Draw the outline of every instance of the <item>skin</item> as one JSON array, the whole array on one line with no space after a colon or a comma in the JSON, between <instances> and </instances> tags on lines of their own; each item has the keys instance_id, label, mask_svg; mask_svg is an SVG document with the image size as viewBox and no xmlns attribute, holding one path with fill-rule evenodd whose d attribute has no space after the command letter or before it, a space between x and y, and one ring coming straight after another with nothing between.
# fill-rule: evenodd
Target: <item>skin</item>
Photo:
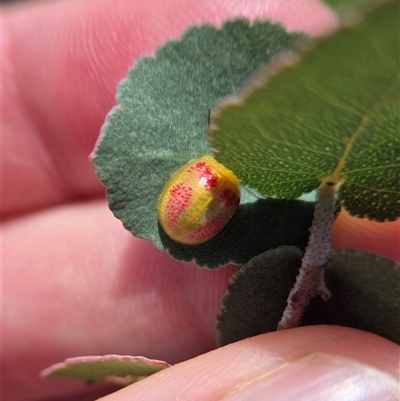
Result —
<instances>
[{"instance_id":1,"label":"skin","mask_svg":"<svg viewBox=\"0 0 400 401\"><path fill-rule=\"evenodd\" d=\"M337 22L334 13L316 1L206 0L195 2L184 0L156 1L108 0L61 0L3 6L2 47L2 177L4 188L2 195L2 263L2 396L10 401L57 400L92 400L117 388L109 385L92 387L76 382L58 379L40 379L37 374L46 367L70 356L116 354L142 355L174 363L186 361L104 398L103 401L140 399L153 400L257 400L268 394L273 399L290 399L291 390L300 400L325 391L322 399L396 399L399 346L375 335L341 327L306 327L254 337L211 352L215 345L215 321L220 299L235 268L231 266L213 272L174 261L166 253L156 250L152 244L132 237L112 215L104 199L104 189L99 183L88 160L107 112L115 105L116 86L136 59L143 54L153 54L157 46L170 38L177 38L189 24L207 22L218 23L232 16L266 17L283 22L289 29L299 29L318 35L334 30ZM399 222L379 224L353 218L342 212L334 226L335 246L369 250L399 260L398 238ZM343 389L349 389L348 398L343 398Z\"/></svg>"}]
</instances>

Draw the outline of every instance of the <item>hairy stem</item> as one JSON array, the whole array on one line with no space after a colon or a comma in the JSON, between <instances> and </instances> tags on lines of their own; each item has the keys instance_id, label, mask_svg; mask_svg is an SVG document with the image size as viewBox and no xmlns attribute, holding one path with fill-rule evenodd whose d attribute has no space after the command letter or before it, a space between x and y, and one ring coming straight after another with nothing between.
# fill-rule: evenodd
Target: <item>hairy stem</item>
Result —
<instances>
[{"instance_id":1,"label":"hairy stem","mask_svg":"<svg viewBox=\"0 0 400 401\"><path fill-rule=\"evenodd\" d=\"M325 263L327 255L331 248L332 238L332 234L331 230L334 221L337 186L335 183L328 181L321 184L318 191L318 198L315 205L314 216L310 232L309 240L295 284L289 294L286 307L278 326L278 330L296 327L300 324L304 311L312 297L319 293L325 299L329 298L330 294L324 285L323 280L322 268Z\"/></svg>"}]
</instances>

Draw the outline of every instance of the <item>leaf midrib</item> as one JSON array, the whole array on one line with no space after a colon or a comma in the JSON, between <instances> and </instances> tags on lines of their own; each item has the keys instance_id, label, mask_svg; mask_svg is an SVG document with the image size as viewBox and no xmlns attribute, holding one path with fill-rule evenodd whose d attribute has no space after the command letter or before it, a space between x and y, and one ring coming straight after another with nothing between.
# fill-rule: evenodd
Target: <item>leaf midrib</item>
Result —
<instances>
[{"instance_id":1,"label":"leaf midrib","mask_svg":"<svg viewBox=\"0 0 400 401\"><path fill-rule=\"evenodd\" d=\"M342 172L346 164L348 157L351 152L353 147L356 142L365 131L375 115L383 108L388 104L392 103L389 95L396 83L400 78L400 73L398 73L383 93L379 101L373 105L365 114L362 118L360 123L356 129L351 137L345 139L347 144L342 156L339 161L335 169L332 174L324 178L322 182L326 183L330 182L336 185L343 181ZM400 100L398 97L397 101Z\"/></svg>"}]
</instances>

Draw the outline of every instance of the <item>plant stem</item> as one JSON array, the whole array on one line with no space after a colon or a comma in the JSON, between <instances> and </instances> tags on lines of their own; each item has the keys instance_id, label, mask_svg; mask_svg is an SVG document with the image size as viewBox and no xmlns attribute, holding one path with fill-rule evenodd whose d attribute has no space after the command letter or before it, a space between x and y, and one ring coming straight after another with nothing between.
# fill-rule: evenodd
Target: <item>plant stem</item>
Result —
<instances>
[{"instance_id":1,"label":"plant stem","mask_svg":"<svg viewBox=\"0 0 400 401\"><path fill-rule=\"evenodd\" d=\"M329 298L330 294L324 284L322 269L325 263L327 254L331 250L332 236L331 229L334 221L337 186L334 182L329 181L322 183L318 190L318 198L315 205L314 215L312 225L310 229L310 235L309 240L296 281L288 296L287 305L284 311L278 326L278 330L291 328L299 326L305 309L309 303L310 299L318 294L325 300Z\"/></svg>"}]
</instances>

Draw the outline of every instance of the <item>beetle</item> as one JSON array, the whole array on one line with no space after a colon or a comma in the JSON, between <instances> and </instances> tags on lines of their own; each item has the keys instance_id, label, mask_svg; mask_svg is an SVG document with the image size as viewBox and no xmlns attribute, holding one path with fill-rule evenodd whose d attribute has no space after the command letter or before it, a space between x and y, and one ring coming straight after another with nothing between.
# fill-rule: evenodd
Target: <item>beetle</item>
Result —
<instances>
[{"instance_id":1,"label":"beetle","mask_svg":"<svg viewBox=\"0 0 400 401\"><path fill-rule=\"evenodd\" d=\"M206 155L191 161L179 169L166 184L160 195L158 203L158 216L161 227L174 241L186 245L198 245L209 241L213 238L223 229L234 214L240 204L240 183L234 173L218 162L213 157Z\"/></svg>"}]
</instances>

